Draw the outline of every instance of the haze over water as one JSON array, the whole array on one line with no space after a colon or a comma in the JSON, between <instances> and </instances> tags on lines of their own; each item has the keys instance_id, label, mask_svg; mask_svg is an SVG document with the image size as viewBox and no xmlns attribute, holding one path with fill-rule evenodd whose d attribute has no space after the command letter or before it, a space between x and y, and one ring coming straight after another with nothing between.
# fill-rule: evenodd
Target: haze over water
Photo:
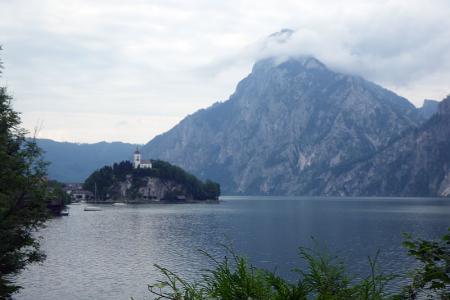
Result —
<instances>
[{"instance_id":1,"label":"haze over water","mask_svg":"<svg viewBox=\"0 0 450 300\"><path fill-rule=\"evenodd\" d=\"M254 265L271 270L277 268L277 273L292 280L297 277L290 270L301 265L298 255L298 246L312 246L311 235L319 243L341 258L355 275L363 275L361 270L367 270L367 255L374 256L377 250L381 248L380 261L385 270L398 272L411 266L401 245L403 231L425 238L437 238L446 231L450 217L450 203L447 199L403 198L310 198L280 197L222 197L221 204L130 205L123 207L103 206L100 212L83 212L83 205L71 205L70 216L51 220L47 228L41 231L43 249L48 256L42 265L32 265L18 278L18 283L26 287L14 299L48 299L128 299L132 296L136 299L152 299L147 290L147 284L155 282L161 276L152 265L156 263L191 278L196 278L208 260L196 250L202 249L221 257L225 252L218 244L231 242L238 253L247 256Z\"/></svg>"}]
</instances>

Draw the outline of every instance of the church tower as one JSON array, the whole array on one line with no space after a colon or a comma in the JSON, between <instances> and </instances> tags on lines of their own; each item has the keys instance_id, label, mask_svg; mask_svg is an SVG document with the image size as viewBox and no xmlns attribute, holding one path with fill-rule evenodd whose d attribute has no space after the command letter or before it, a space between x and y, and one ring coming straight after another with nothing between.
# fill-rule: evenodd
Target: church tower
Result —
<instances>
[{"instance_id":1,"label":"church tower","mask_svg":"<svg viewBox=\"0 0 450 300\"><path fill-rule=\"evenodd\" d=\"M136 151L134 153L134 164L133 162L134 168L138 168L140 166L141 160L141 155L138 148L136 148Z\"/></svg>"}]
</instances>

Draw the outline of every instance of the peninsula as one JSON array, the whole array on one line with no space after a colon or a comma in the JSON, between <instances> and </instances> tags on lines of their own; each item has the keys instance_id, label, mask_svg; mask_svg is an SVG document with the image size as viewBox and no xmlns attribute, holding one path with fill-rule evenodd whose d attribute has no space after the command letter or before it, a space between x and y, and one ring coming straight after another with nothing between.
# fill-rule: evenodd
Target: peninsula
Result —
<instances>
[{"instance_id":1,"label":"peninsula","mask_svg":"<svg viewBox=\"0 0 450 300\"><path fill-rule=\"evenodd\" d=\"M172 203L177 202L217 201L220 194L220 184L209 180L202 181L193 175L185 171L181 168L161 160L143 160L139 151L135 150L133 162L127 161L123 161L119 163L115 163L111 166L105 166L93 172L85 181L83 185L84 189L91 192L95 195L93 201L102 202L113 202L118 201L132 203L141 203L164 202Z\"/></svg>"}]
</instances>

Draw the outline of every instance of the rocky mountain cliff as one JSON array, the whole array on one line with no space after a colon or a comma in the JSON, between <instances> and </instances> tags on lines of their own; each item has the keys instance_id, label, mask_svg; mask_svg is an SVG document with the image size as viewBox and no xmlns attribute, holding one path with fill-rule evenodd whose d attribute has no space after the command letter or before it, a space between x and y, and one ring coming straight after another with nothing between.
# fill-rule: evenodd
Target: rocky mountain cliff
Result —
<instances>
[{"instance_id":1,"label":"rocky mountain cliff","mask_svg":"<svg viewBox=\"0 0 450 300\"><path fill-rule=\"evenodd\" d=\"M405 99L383 88L360 77L334 72L313 57L299 57L279 62L273 59L266 59L256 63L250 75L239 83L235 92L228 100L188 116L170 131L154 138L142 150L145 156L169 161L186 169L203 178L210 178L221 183L224 194L278 194L303 195L340 194L341 190L331 188L336 180L341 181L343 177L332 175L332 171L366 160L384 149L408 130L414 130L423 120L415 107Z\"/></svg>"},{"instance_id":2,"label":"rocky mountain cliff","mask_svg":"<svg viewBox=\"0 0 450 300\"><path fill-rule=\"evenodd\" d=\"M423 104L422 107L418 108L418 112L421 117L425 120L427 120L437 112L439 104L439 102L435 100L425 99Z\"/></svg>"},{"instance_id":3,"label":"rocky mountain cliff","mask_svg":"<svg viewBox=\"0 0 450 300\"><path fill-rule=\"evenodd\" d=\"M450 97L440 103L436 114L419 128L411 130L387 147L376 154L368 160L337 168L320 179L327 183L323 188L323 193L331 195L355 195L410 196L450 196Z\"/></svg>"}]
</instances>

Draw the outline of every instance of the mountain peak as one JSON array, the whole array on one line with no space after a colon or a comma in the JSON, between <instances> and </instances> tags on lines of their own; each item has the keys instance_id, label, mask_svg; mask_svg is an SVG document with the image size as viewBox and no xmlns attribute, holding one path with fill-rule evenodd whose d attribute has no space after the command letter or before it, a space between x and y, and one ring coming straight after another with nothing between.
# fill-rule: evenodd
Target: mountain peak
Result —
<instances>
[{"instance_id":1,"label":"mountain peak","mask_svg":"<svg viewBox=\"0 0 450 300\"><path fill-rule=\"evenodd\" d=\"M306 69L319 69L323 70L327 69L326 65L314 57L312 56L306 56L304 57L295 59L293 58L290 59L290 61L297 61L301 62Z\"/></svg>"},{"instance_id":2,"label":"mountain peak","mask_svg":"<svg viewBox=\"0 0 450 300\"><path fill-rule=\"evenodd\" d=\"M266 42L270 42L283 43L287 42L295 32L294 30L288 28L284 28L277 32L270 34L267 38Z\"/></svg>"},{"instance_id":3,"label":"mountain peak","mask_svg":"<svg viewBox=\"0 0 450 300\"><path fill-rule=\"evenodd\" d=\"M419 108L417 110L420 116L425 120L427 120L428 119L438 111L439 103L439 101L429 99L425 99L422 106Z\"/></svg>"},{"instance_id":4,"label":"mountain peak","mask_svg":"<svg viewBox=\"0 0 450 300\"><path fill-rule=\"evenodd\" d=\"M297 70L314 70L328 70L328 68L319 60L312 56L298 56L294 57L290 56L288 57L271 57L260 60L255 63L252 72L267 71L277 68L284 69L289 69L290 71Z\"/></svg>"},{"instance_id":5,"label":"mountain peak","mask_svg":"<svg viewBox=\"0 0 450 300\"><path fill-rule=\"evenodd\" d=\"M443 115L450 115L450 95L449 95L439 104L438 113L438 114Z\"/></svg>"}]
</instances>

